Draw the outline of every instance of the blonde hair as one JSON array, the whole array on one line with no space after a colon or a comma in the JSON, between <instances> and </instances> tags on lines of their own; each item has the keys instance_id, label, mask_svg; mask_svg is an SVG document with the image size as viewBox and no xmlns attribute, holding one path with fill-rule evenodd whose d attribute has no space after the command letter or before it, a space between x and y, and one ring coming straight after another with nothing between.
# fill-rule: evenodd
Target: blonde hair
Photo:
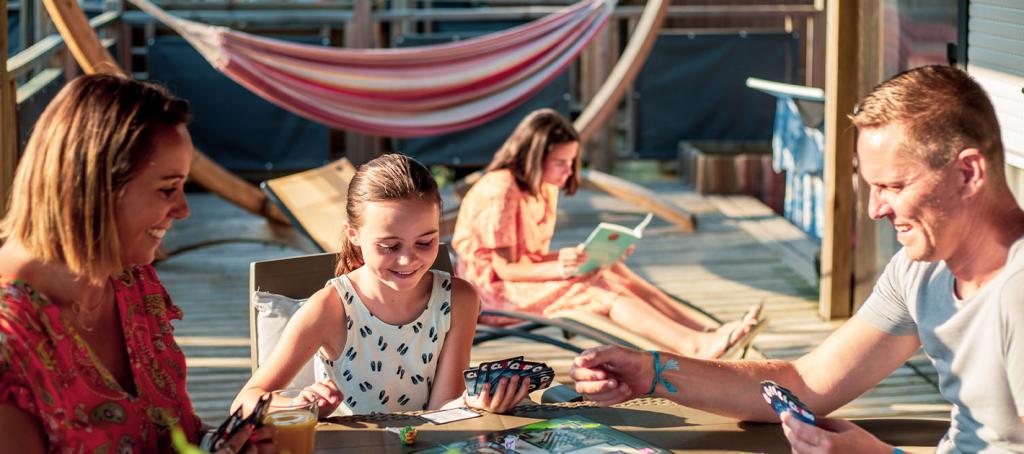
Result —
<instances>
[{"instance_id":1,"label":"blonde hair","mask_svg":"<svg viewBox=\"0 0 1024 454\"><path fill-rule=\"evenodd\" d=\"M858 105L850 117L854 125L859 128L883 127L896 124L902 126L906 141L901 148L923 159L931 168L938 169L951 162L964 148L976 148L997 168L1001 168L1004 160L1000 129L993 106L983 88L965 72L955 67L935 65L915 68L899 74L875 87Z\"/></svg>"},{"instance_id":2,"label":"blonde hair","mask_svg":"<svg viewBox=\"0 0 1024 454\"><path fill-rule=\"evenodd\" d=\"M510 171L521 190L533 195L539 194L543 179L544 161L556 145L580 141L580 136L571 123L559 113L551 109L541 109L533 112L523 119L495 155L491 163L487 166L486 171L505 169ZM580 157L578 153L573 162L573 170L562 189L568 195L573 195L580 185Z\"/></svg>"},{"instance_id":3,"label":"blonde hair","mask_svg":"<svg viewBox=\"0 0 1024 454\"><path fill-rule=\"evenodd\" d=\"M63 263L75 274L97 284L122 268L115 216L115 202L118 194L152 152L151 137L159 130L189 122L188 102L176 98L160 86L115 75L89 75L77 78L66 85L49 104L38 119L21 158L12 186L8 212L0 223L0 237L17 240L41 261Z\"/></svg>"},{"instance_id":4,"label":"blonde hair","mask_svg":"<svg viewBox=\"0 0 1024 454\"><path fill-rule=\"evenodd\" d=\"M407 200L424 200L436 203L440 212L441 200L437 184L430 172L424 165L410 157L399 154L386 154L363 164L349 183L346 205L346 214L349 225L357 230L364 225L363 213L366 203ZM346 274L364 265L361 248L351 242L347 236L343 236L339 250L336 276Z\"/></svg>"}]
</instances>

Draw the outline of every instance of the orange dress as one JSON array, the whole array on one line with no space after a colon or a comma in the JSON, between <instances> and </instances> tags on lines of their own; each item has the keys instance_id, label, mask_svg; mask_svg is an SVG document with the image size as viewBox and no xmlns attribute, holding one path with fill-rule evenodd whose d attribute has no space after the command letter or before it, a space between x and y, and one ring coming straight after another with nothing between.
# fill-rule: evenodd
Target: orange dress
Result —
<instances>
[{"instance_id":1,"label":"orange dress","mask_svg":"<svg viewBox=\"0 0 1024 454\"><path fill-rule=\"evenodd\" d=\"M170 451L170 426L179 425L194 444L201 425L186 392L185 356L174 341L171 320L182 318L182 312L171 301L151 266L133 268L112 280L137 395L127 393L94 355L92 350L57 306L25 282L0 276L0 404L12 405L38 418L49 444L49 452L106 452L113 453Z\"/></svg>"},{"instance_id":2,"label":"orange dress","mask_svg":"<svg viewBox=\"0 0 1024 454\"><path fill-rule=\"evenodd\" d=\"M626 290L627 281L610 270L604 269L571 278L534 282L514 282L501 280L494 271L492 264L494 249L512 248L514 262L524 259L539 263L548 252L555 228L559 190L556 186L544 183L540 194L533 196L519 188L509 170L498 170L487 173L474 185L463 199L451 245L458 256L457 274L474 285L480 297L484 309L526 312L531 314L552 317L565 310L586 310L607 316L617 297Z\"/></svg>"}]
</instances>

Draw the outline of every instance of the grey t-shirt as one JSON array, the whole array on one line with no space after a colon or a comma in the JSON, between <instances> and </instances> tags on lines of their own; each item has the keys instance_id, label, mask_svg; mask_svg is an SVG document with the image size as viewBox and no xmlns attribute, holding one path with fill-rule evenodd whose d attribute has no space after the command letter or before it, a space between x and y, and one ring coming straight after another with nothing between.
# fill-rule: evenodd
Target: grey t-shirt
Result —
<instances>
[{"instance_id":1,"label":"grey t-shirt","mask_svg":"<svg viewBox=\"0 0 1024 454\"><path fill-rule=\"evenodd\" d=\"M982 452L987 453L1024 452L1024 387L1024 237L1012 244L1005 268L976 294L964 300L954 295L954 277L943 262L919 262L910 260L902 250L890 261L864 306L858 311L857 316L886 333L897 335L917 335L938 373L941 394L953 404L950 428L936 452Z\"/></svg>"}]
</instances>

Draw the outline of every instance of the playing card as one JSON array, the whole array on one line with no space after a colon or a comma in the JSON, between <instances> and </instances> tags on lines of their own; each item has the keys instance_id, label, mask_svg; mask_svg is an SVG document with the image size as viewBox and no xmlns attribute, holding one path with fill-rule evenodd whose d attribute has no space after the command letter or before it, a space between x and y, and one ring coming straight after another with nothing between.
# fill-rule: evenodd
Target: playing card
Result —
<instances>
[{"instance_id":1,"label":"playing card","mask_svg":"<svg viewBox=\"0 0 1024 454\"><path fill-rule=\"evenodd\" d=\"M497 387L502 377L511 377L509 369L508 371L510 363L514 362L522 361L524 357L520 356L518 357L508 358L490 363L490 368L488 374L488 384L489 382L492 395L497 388Z\"/></svg>"},{"instance_id":2,"label":"playing card","mask_svg":"<svg viewBox=\"0 0 1024 454\"><path fill-rule=\"evenodd\" d=\"M518 360L520 361L515 361L509 364L509 369L518 370L520 376L527 376L533 373L537 373L549 368L545 363L528 361L524 360Z\"/></svg>"},{"instance_id":3,"label":"playing card","mask_svg":"<svg viewBox=\"0 0 1024 454\"><path fill-rule=\"evenodd\" d=\"M249 416L242 418L242 408L240 407L233 413L218 427L213 436L208 439L208 442L202 443L200 447L211 452L221 449L228 439L235 435L239 429L247 424L251 424L256 428L263 426L263 419L268 408L272 395L268 393L260 397Z\"/></svg>"},{"instance_id":4,"label":"playing card","mask_svg":"<svg viewBox=\"0 0 1024 454\"><path fill-rule=\"evenodd\" d=\"M474 391L476 395L482 393L484 383L487 383L489 379L489 374L491 362L481 362L479 366L479 370L477 378L474 387Z\"/></svg>"},{"instance_id":5,"label":"playing card","mask_svg":"<svg viewBox=\"0 0 1024 454\"><path fill-rule=\"evenodd\" d=\"M800 401L791 391L772 381L762 381L762 396L778 415L785 411L789 412L798 419L807 424L816 425L816 417L805 404Z\"/></svg>"},{"instance_id":6,"label":"playing card","mask_svg":"<svg viewBox=\"0 0 1024 454\"><path fill-rule=\"evenodd\" d=\"M476 384L479 373L479 369L475 367L476 368L472 368L464 370L463 374L466 386L467 394L471 396L474 396L478 394L476 390Z\"/></svg>"},{"instance_id":7,"label":"playing card","mask_svg":"<svg viewBox=\"0 0 1024 454\"><path fill-rule=\"evenodd\" d=\"M546 370L528 376L530 381L529 390L531 392L538 389L542 389L548 387L551 383L554 377L554 372L549 368Z\"/></svg>"},{"instance_id":8,"label":"playing card","mask_svg":"<svg viewBox=\"0 0 1024 454\"><path fill-rule=\"evenodd\" d=\"M441 410L420 414L420 417L429 421L433 424L438 425L482 416L481 414L468 408L462 407L458 408Z\"/></svg>"}]
</instances>

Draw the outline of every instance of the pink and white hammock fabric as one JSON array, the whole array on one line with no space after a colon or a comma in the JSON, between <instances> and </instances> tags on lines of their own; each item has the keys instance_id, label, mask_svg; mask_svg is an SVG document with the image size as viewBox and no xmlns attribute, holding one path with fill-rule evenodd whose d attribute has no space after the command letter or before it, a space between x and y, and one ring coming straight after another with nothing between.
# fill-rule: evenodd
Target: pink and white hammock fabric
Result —
<instances>
[{"instance_id":1,"label":"pink and white hammock fabric","mask_svg":"<svg viewBox=\"0 0 1024 454\"><path fill-rule=\"evenodd\" d=\"M359 49L333 48L292 43L182 19L171 15L147 0L128 0L180 34L219 71L267 100L299 115L333 127L374 135L398 137L420 137L461 130L484 123L509 111L533 95L565 69L599 31L606 25L615 5L615 0L584 0L545 17L511 29L455 43L396 49Z\"/></svg>"}]
</instances>

